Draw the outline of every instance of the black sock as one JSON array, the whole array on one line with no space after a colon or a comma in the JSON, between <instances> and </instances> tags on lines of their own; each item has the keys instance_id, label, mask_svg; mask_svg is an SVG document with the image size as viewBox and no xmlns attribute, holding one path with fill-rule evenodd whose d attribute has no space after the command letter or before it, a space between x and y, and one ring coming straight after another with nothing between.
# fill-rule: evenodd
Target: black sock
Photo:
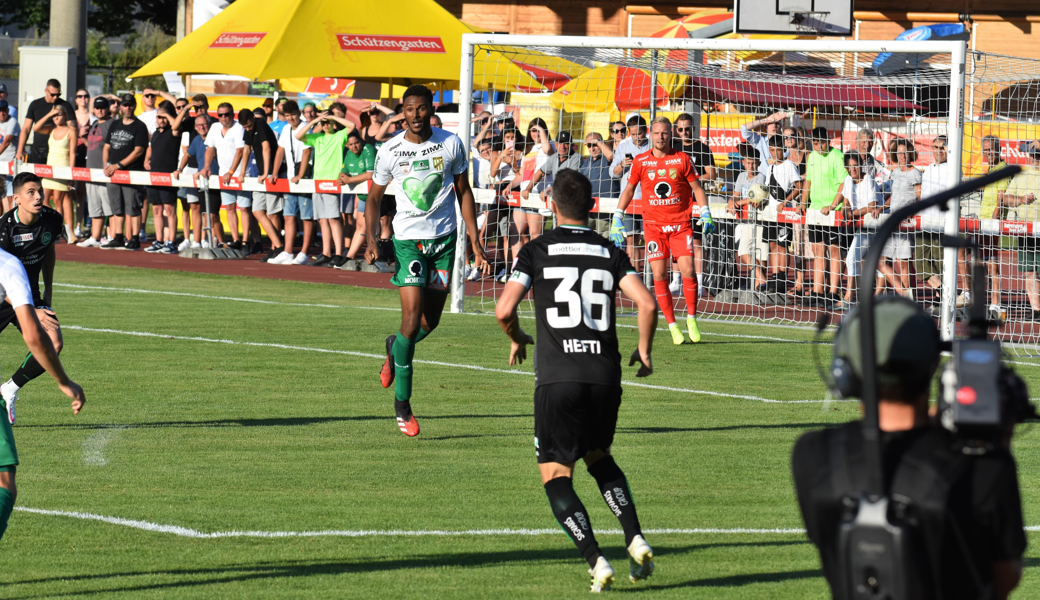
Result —
<instances>
[{"instance_id":1,"label":"black sock","mask_svg":"<svg viewBox=\"0 0 1040 600\"><path fill-rule=\"evenodd\" d=\"M593 533L586 509L574 491L571 478L567 477L557 477L544 484L545 489L554 515L561 527L573 541L582 555L591 567L595 567L598 558L602 555Z\"/></svg>"},{"instance_id":2,"label":"black sock","mask_svg":"<svg viewBox=\"0 0 1040 600\"><path fill-rule=\"evenodd\" d=\"M30 353L12 376L12 381L20 387L24 387L28 382L44 374L45 370L31 353Z\"/></svg>"},{"instance_id":3,"label":"black sock","mask_svg":"<svg viewBox=\"0 0 1040 600\"><path fill-rule=\"evenodd\" d=\"M631 544L633 538L637 535L641 535L641 529L631 493L624 474L612 457L608 455L592 464L588 469L589 474L594 477L608 506L620 522L624 531L626 547Z\"/></svg>"}]
</instances>

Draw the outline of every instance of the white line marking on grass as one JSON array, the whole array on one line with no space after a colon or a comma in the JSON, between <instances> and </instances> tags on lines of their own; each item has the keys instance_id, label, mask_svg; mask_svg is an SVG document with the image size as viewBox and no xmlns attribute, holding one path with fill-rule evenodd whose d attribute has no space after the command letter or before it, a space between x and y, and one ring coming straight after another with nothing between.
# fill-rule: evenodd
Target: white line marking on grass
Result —
<instances>
[{"instance_id":1,"label":"white line marking on grass","mask_svg":"<svg viewBox=\"0 0 1040 600\"><path fill-rule=\"evenodd\" d=\"M133 331L127 331L104 328L93 328L74 325L64 325L63 329L99 333L104 333L142 337L236 345L275 348L291 350L346 355L384 360L384 355L351 351L298 346L285 344L271 343L246 342L190 336L182 336ZM627 381L622 381L623 385L676 392L741 399L780 404L813 403L822 403L827 400L777 400L748 395L732 394L711 391L660 386ZM525 375L533 375L532 372L513 369L501 369L472 365L451 363L439 361L415 359L414 363L427 364L488 372Z\"/></svg>"},{"instance_id":2,"label":"white line marking on grass","mask_svg":"<svg viewBox=\"0 0 1040 600\"><path fill-rule=\"evenodd\" d=\"M198 539L245 538L340 537L421 537L494 536L510 535L519 536L558 535L563 533L559 528L539 529L517 528L458 530L331 530L309 531L242 531L206 532L178 526L153 523L147 521L126 519L76 511L63 511L39 509L26 507L15 507L15 510L39 515L65 517L83 520L95 521L147 531ZM648 534L769 534L800 535L805 533L803 529L766 528L761 529L747 528L666 528L643 530ZM619 535L623 533L621 529L596 530L597 534Z\"/></svg>"},{"instance_id":3,"label":"white line marking on grass","mask_svg":"<svg viewBox=\"0 0 1040 600\"><path fill-rule=\"evenodd\" d=\"M104 455L105 448L112 439L118 435L121 430L126 429L125 427L109 427L97 431L93 433L84 441L82 449L84 465L93 466L105 466L109 463Z\"/></svg>"},{"instance_id":4,"label":"white line marking on grass","mask_svg":"<svg viewBox=\"0 0 1040 600\"><path fill-rule=\"evenodd\" d=\"M214 300L219 300L283 306L314 307L319 308L372 310L399 312L400 308L347 305L318 304L308 303L296 303L210 295L129 288L81 285L77 284L58 283L54 286L76 288L81 291L70 290L65 293L89 293L93 291L107 291L125 293L136 293L178 296ZM702 335L711 336L774 341L803 344L828 343L768 336L740 334L729 334L706 331ZM464 315L488 317L494 315L490 313L455 313ZM630 329L637 329L636 325L617 323L615 326ZM535 319L532 315L520 314L521 319ZM716 322L731 324L737 323L716 320ZM667 328L658 328L657 331L668 331Z\"/></svg>"}]
</instances>

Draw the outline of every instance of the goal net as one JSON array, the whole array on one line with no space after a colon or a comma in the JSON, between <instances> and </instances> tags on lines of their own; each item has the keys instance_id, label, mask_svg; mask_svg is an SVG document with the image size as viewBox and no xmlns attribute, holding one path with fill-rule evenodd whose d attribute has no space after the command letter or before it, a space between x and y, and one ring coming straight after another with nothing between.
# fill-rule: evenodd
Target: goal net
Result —
<instances>
[{"instance_id":1,"label":"goal net","mask_svg":"<svg viewBox=\"0 0 1040 600\"><path fill-rule=\"evenodd\" d=\"M953 335L972 301L980 301L1005 322L996 335L1025 352L1040 341L1040 206L1039 152L1030 145L1040 137L1040 65L1031 60L966 51L964 43L806 40L683 40L473 35L465 38L464 57L470 50L477 60L464 60L461 114L475 118L464 137L470 146L481 239L493 265L490 277L469 270L470 250L461 251L453 289L453 310L491 312L522 244L551 228L551 161L575 163L566 154L579 154L579 168L590 178L597 201L591 225L605 236L619 196L627 183L626 156L647 150L649 128L637 125L663 115L672 122L673 147L692 155L717 228L714 233L696 234L692 241L699 296L697 310L704 319L811 325L828 311L835 322L856 303L857 276L876 227L894 209L1005 163L1027 167L1023 175L962 198L947 212L933 210L907 222L886 250L877 276L879 293L909 296L941 321L945 338ZM650 284L641 217L643 201L637 196L627 210L625 252ZM984 300L969 297L972 261L986 264L990 292ZM482 81L503 81L503 61L526 78L507 93L482 90ZM979 245L968 252L941 248L938 234L960 231ZM676 264L667 265L677 316L687 311ZM560 64L580 65L577 76L559 76ZM620 311L631 311L631 302L619 296ZM495 52L507 61L479 60Z\"/></svg>"}]
</instances>

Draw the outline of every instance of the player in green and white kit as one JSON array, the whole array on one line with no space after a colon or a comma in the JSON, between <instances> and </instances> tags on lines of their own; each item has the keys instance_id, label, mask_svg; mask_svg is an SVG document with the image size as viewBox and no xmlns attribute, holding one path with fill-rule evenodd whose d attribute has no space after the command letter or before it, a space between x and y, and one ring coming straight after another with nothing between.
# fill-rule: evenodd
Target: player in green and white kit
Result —
<instances>
[{"instance_id":1,"label":"player in green and white kit","mask_svg":"<svg viewBox=\"0 0 1040 600\"><path fill-rule=\"evenodd\" d=\"M464 146L456 135L430 125L433 112L432 92L423 85L412 85L402 97L405 132L384 143L378 151L365 213L369 241L379 239L379 206L387 186L393 181L400 190L396 192L397 210L393 223L396 272L391 282L399 288L402 311L402 323L399 333L386 338L386 360L380 374L381 384L388 389L395 379L395 409L399 427L406 435L415 436L420 432L410 406L414 346L438 325L450 287L456 248L456 203L464 220L475 257L475 267L488 274L490 267L485 253L479 242L474 200L467 173L468 161ZM370 242L364 256L370 265L379 259L378 245Z\"/></svg>"}]
</instances>

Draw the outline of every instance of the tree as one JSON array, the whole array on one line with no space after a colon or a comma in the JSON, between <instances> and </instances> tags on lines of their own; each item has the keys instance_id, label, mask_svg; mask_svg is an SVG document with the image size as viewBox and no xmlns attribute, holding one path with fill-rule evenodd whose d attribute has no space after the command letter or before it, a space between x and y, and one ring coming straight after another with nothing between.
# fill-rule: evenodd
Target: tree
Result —
<instances>
[{"instance_id":1,"label":"tree","mask_svg":"<svg viewBox=\"0 0 1040 600\"><path fill-rule=\"evenodd\" d=\"M105 37L118 37L135 29L135 22L143 22L150 23L169 35L176 35L177 0L90 0L87 20L89 28L97 31ZM42 33L48 30L51 4L50 0L0 0L0 26L14 25L20 28L35 29Z\"/></svg>"}]
</instances>

